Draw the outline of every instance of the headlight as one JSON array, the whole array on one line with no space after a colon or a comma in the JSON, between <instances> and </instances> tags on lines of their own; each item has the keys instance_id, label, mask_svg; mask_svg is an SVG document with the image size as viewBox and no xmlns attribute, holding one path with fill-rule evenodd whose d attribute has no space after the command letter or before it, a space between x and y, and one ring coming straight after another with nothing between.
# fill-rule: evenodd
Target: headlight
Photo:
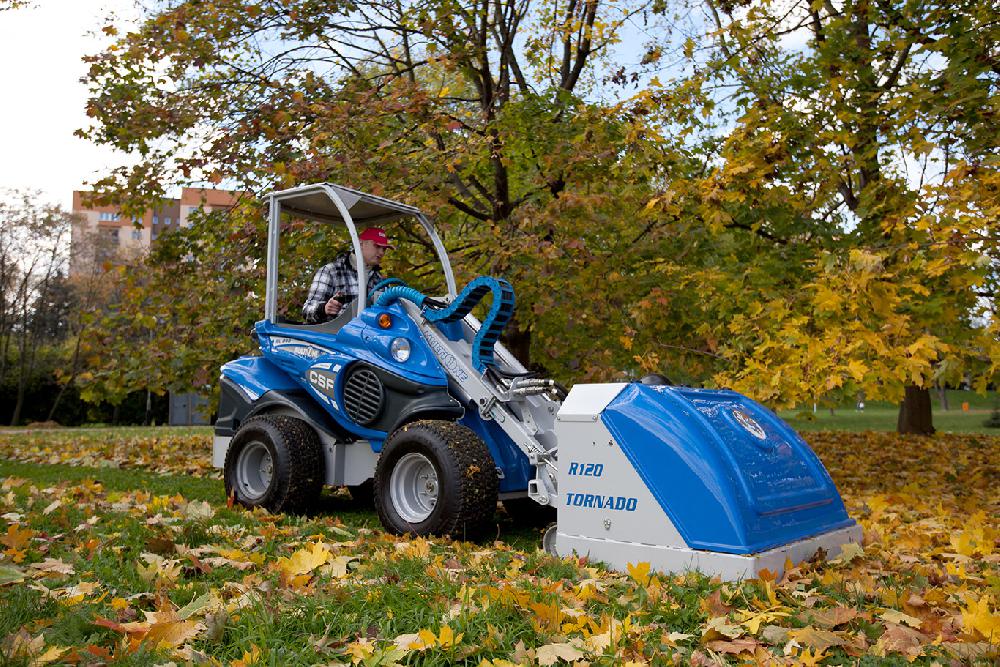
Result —
<instances>
[{"instance_id":1,"label":"headlight","mask_svg":"<svg viewBox=\"0 0 1000 667\"><path fill-rule=\"evenodd\" d=\"M411 349L410 342L405 338L396 338L391 342L390 350L392 357L399 362L406 362L410 357Z\"/></svg>"}]
</instances>

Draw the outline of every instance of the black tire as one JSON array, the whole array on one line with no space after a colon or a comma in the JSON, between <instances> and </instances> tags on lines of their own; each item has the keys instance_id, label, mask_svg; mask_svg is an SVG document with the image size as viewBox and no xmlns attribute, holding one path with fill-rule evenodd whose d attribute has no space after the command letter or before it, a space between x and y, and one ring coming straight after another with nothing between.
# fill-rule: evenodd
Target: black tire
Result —
<instances>
[{"instance_id":1,"label":"black tire","mask_svg":"<svg viewBox=\"0 0 1000 667\"><path fill-rule=\"evenodd\" d=\"M352 500L357 506L369 509L373 507L375 494L374 489L374 479L369 479L359 485L350 485L346 487L350 494Z\"/></svg>"},{"instance_id":2,"label":"black tire","mask_svg":"<svg viewBox=\"0 0 1000 667\"><path fill-rule=\"evenodd\" d=\"M515 525L529 527L539 527L546 526L556 521L556 508L550 505L544 506L527 497L506 499L502 501L504 509Z\"/></svg>"},{"instance_id":3,"label":"black tire","mask_svg":"<svg viewBox=\"0 0 1000 667\"><path fill-rule=\"evenodd\" d=\"M469 429L453 422L426 420L406 424L387 439L375 470L375 507L383 526L393 534L448 535L460 539L475 539L494 527L498 482L494 460L484 442ZM406 502L411 491L413 503ZM409 483L411 471L415 476Z\"/></svg>"},{"instance_id":4,"label":"black tire","mask_svg":"<svg viewBox=\"0 0 1000 667\"><path fill-rule=\"evenodd\" d=\"M319 440L314 430L302 420L285 416L262 415L250 419L241 425L231 441L225 461L224 476L226 494L239 504L249 508L262 506L272 512L298 513L307 510L320 495L325 478L325 464Z\"/></svg>"}]
</instances>

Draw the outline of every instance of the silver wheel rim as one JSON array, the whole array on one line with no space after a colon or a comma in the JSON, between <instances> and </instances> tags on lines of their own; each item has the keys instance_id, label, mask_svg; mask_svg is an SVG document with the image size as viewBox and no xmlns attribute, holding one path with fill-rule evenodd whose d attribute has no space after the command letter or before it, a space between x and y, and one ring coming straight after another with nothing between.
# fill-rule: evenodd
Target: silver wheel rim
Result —
<instances>
[{"instance_id":1,"label":"silver wheel rim","mask_svg":"<svg viewBox=\"0 0 1000 667\"><path fill-rule=\"evenodd\" d=\"M392 470L389 487L390 497L394 509L402 520L410 524L416 524L425 521L433 511L438 501L439 487L438 475L431 461L424 455L417 453L409 453L400 458Z\"/></svg>"},{"instance_id":2,"label":"silver wheel rim","mask_svg":"<svg viewBox=\"0 0 1000 667\"><path fill-rule=\"evenodd\" d=\"M238 455L236 482L243 496L249 500L256 501L263 497L270 485L273 474L273 460L267 447L261 441L251 441L245 445Z\"/></svg>"},{"instance_id":3,"label":"silver wheel rim","mask_svg":"<svg viewBox=\"0 0 1000 667\"><path fill-rule=\"evenodd\" d=\"M557 534L557 524L552 524L544 531L542 539L542 547L545 552L553 556L559 556L556 550Z\"/></svg>"}]
</instances>

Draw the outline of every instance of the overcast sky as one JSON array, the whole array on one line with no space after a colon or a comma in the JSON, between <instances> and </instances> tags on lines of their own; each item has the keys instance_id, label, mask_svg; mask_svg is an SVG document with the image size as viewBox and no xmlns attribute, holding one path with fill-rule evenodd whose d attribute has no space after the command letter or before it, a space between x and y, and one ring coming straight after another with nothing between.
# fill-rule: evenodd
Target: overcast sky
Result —
<instances>
[{"instance_id":1,"label":"overcast sky","mask_svg":"<svg viewBox=\"0 0 1000 667\"><path fill-rule=\"evenodd\" d=\"M124 161L123 157L73 136L73 131L87 123L85 112L86 87L78 81L87 70L81 56L96 52L110 40L99 32L111 12L118 16L117 25L124 26L138 17L134 0L33 0L33 7L0 12L0 101L0 187L41 189L49 201L71 207L73 189L82 189L86 181L95 180L101 171Z\"/></svg>"}]
</instances>

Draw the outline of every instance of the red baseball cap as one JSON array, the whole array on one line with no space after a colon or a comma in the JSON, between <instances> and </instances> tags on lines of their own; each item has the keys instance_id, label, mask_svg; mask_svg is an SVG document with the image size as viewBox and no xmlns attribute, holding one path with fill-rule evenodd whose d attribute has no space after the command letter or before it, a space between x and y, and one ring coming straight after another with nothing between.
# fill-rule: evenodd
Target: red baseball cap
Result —
<instances>
[{"instance_id":1,"label":"red baseball cap","mask_svg":"<svg viewBox=\"0 0 1000 667\"><path fill-rule=\"evenodd\" d=\"M360 241L369 240L374 242L376 246L388 248L392 247L389 242L388 238L384 229L377 227L368 227L359 236Z\"/></svg>"}]
</instances>

